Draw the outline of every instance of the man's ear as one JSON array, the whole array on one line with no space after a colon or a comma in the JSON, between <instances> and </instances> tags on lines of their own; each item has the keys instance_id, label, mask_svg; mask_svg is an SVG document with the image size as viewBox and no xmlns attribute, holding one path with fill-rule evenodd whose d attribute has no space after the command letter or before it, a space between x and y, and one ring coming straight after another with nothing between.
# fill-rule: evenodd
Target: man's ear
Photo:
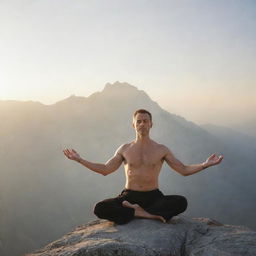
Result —
<instances>
[{"instance_id":1,"label":"man's ear","mask_svg":"<svg viewBox=\"0 0 256 256\"><path fill-rule=\"evenodd\" d=\"M151 122L151 129L153 125L153 122Z\"/></svg>"}]
</instances>

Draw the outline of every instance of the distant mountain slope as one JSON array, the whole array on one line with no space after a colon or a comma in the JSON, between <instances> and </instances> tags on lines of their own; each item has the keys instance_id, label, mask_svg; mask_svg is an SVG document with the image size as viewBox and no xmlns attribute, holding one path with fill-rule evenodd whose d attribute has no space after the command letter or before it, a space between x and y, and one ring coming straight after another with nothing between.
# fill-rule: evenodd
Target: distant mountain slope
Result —
<instances>
[{"instance_id":1,"label":"distant mountain slope","mask_svg":"<svg viewBox=\"0 0 256 256\"><path fill-rule=\"evenodd\" d=\"M234 125L234 128L239 131L247 134L251 136L252 136L256 137L256 119L255 119L242 123Z\"/></svg>"},{"instance_id":2,"label":"distant mountain slope","mask_svg":"<svg viewBox=\"0 0 256 256\"><path fill-rule=\"evenodd\" d=\"M122 168L109 176L104 177L88 170L82 166L65 158L62 151L65 148L75 148L87 161L104 162L113 155L118 146L134 139L134 131L131 124L133 112L139 108L149 109L153 116L153 127L151 133L152 139L164 144L172 150L176 157L186 164L198 163L206 160L209 155L216 152L224 155L224 159L221 165L210 168L192 176L184 177L171 170L165 165L160 177L160 188L167 194L184 194L188 199L189 205L186 214L199 217L203 216L217 219L224 223L247 225L252 228L256 228L254 213L256 209L254 202L256 193L254 188L255 170L255 153L248 153L247 138L237 140L237 136L218 134L174 114L166 112L144 92L129 84L117 82L113 84L107 84L101 92L97 92L88 97L78 97L73 95L52 105L45 105L35 102L0 101L0 116L1 120L0 133L1 142L0 153L0 189L1 201L0 238L0 255L20 255L26 251L31 251L57 238L72 228L93 218L92 207L96 202L105 198L114 196L122 190L124 185L124 176Z\"/></svg>"},{"instance_id":3,"label":"distant mountain slope","mask_svg":"<svg viewBox=\"0 0 256 256\"><path fill-rule=\"evenodd\" d=\"M219 126L211 124L204 124L206 125L201 125L202 128L206 130L213 135L216 136L230 146L231 146L237 150L240 150L244 152L245 149L247 149L247 153L251 156L255 155L256 153L256 137L252 136L246 134L230 128L228 127Z\"/></svg>"}]
</instances>

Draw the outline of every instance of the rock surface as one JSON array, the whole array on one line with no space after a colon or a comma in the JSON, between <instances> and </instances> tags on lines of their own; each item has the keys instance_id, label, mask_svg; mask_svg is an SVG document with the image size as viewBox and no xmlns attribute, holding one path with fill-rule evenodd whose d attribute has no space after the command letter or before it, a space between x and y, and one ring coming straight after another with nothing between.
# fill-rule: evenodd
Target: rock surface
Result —
<instances>
[{"instance_id":1,"label":"rock surface","mask_svg":"<svg viewBox=\"0 0 256 256\"><path fill-rule=\"evenodd\" d=\"M256 254L256 232L244 226L238 226L224 225L216 221L205 218L196 218L190 219L181 215L173 218L166 224L154 220L140 219L136 219L124 225L115 225L114 223L104 220L97 220L76 228L75 230L62 237L62 238L47 245L43 248L31 254L25 256L109 256L173 256L255 256Z\"/></svg>"}]
</instances>

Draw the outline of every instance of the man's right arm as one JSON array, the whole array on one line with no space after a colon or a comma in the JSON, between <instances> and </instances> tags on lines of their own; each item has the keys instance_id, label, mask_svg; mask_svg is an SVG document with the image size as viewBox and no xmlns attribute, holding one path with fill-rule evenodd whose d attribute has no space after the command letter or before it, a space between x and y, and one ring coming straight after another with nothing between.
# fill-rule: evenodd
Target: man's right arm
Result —
<instances>
[{"instance_id":1,"label":"man's right arm","mask_svg":"<svg viewBox=\"0 0 256 256\"><path fill-rule=\"evenodd\" d=\"M73 149L71 150L67 149L63 151L66 156L70 159L78 162L87 168L93 171L103 175L105 176L117 170L121 165L123 161L122 151L124 146L125 145L121 145L116 151L113 157L108 160L105 164L97 163L90 162L80 157L80 155Z\"/></svg>"}]
</instances>

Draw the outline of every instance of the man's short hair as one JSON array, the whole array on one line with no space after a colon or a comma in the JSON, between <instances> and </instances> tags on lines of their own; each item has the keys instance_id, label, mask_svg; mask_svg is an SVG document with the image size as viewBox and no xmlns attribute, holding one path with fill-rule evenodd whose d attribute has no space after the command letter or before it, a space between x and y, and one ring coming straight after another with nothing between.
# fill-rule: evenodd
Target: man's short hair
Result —
<instances>
[{"instance_id":1,"label":"man's short hair","mask_svg":"<svg viewBox=\"0 0 256 256\"><path fill-rule=\"evenodd\" d=\"M139 113L145 114L145 113L149 115L151 123L152 121L152 116L150 112L144 109L139 109L135 111L133 115L133 119L135 119L136 115Z\"/></svg>"}]
</instances>

